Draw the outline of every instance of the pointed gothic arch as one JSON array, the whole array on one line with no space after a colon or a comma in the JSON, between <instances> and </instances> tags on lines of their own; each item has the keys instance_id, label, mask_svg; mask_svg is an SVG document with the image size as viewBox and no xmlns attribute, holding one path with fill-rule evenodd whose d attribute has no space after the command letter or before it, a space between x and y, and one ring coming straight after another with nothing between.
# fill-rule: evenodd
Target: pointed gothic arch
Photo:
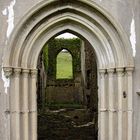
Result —
<instances>
[{"instance_id":1,"label":"pointed gothic arch","mask_svg":"<svg viewBox=\"0 0 140 140\"><path fill-rule=\"evenodd\" d=\"M97 57L98 71L100 73L99 82L99 140L111 140L115 139L121 140L125 139L132 140L132 114L133 110L132 103L132 73L134 65L130 43L125 33L119 24L114 19L112 16L94 2L90 0L85 1L81 0L74 1L72 0L61 1L53 0L48 1L44 0L31 9L22 19L17 25L14 30L6 48L5 47L4 53L3 68L7 77L12 73L12 74L9 78L11 82L10 89L10 125L10 140L17 140L21 139L26 140L37 140L37 116L36 93L36 72L37 60L40 52L45 43L51 38L56 35L66 31L71 32L87 40L91 44L95 51ZM123 126L127 127L127 132L123 134ZM126 98L122 97L124 92L126 92L127 96ZM122 118L125 114L127 119ZM115 87L117 91L113 91ZM107 132L107 128L109 129L109 133ZM116 128L113 127L117 124Z\"/></svg>"},{"instance_id":2,"label":"pointed gothic arch","mask_svg":"<svg viewBox=\"0 0 140 140\"><path fill-rule=\"evenodd\" d=\"M66 53L63 52L64 49L62 49L57 53L56 60L56 77L55 75L56 79L73 79L73 58L69 50L67 49L65 49L67 52L68 53L64 52ZM65 65L67 64L65 63L62 65L61 61L60 63L61 60L59 59L62 59L64 54L65 54L66 59L68 59L67 63L69 64ZM62 75L62 76L59 74L62 70L62 73L67 73L66 75ZM67 71L66 65L67 66L68 65L69 65L68 69L69 68L68 74Z\"/></svg>"}]
</instances>

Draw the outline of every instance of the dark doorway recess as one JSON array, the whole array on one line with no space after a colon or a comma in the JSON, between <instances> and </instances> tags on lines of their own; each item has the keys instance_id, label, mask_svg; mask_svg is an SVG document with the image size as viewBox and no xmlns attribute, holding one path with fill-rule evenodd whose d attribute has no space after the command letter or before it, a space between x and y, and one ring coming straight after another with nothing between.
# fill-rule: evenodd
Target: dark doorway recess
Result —
<instances>
[{"instance_id":1,"label":"dark doorway recess","mask_svg":"<svg viewBox=\"0 0 140 140\"><path fill-rule=\"evenodd\" d=\"M98 100L97 77L97 70L96 57L92 46L86 40L82 40L78 38L67 39L57 38L53 38L49 41L47 43L40 54L38 61L38 71L39 69L37 86L38 88L37 92L38 96L38 140L98 140ZM71 61L72 75L70 78L57 78L57 56L61 53L59 52L63 53L61 59L68 60L66 57L68 52L72 59ZM64 64L66 62L62 60Z\"/></svg>"}]
</instances>

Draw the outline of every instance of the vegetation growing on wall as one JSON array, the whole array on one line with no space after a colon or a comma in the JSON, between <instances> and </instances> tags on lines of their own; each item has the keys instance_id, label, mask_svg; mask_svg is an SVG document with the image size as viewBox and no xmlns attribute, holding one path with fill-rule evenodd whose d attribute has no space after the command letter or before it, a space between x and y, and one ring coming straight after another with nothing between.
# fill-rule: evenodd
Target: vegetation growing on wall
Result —
<instances>
[{"instance_id":1,"label":"vegetation growing on wall","mask_svg":"<svg viewBox=\"0 0 140 140\"><path fill-rule=\"evenodd\" d=\"M75 73L80 71L81 68L80 63L81 65L80 60L80 54L81 40L78 38L67 39L61 38L56 38L54 39L55 38L51 39L45 47L44 46L43 52L44 56L44 60L45 68L47 72L48 78L53 79L57 79L57 56L59 53L60 52L64 49L68 50L71 53L72 57L72 70L73 74L72 74L73 76L72 77L74 78Z\"/></svg>"},{"instance_id":2,"label":"vegetation growing on wall","mask_svg":"<svg viewBox=\"0 0 140 140\"><path fill-rule=\"evenodd\" d=\"M44 63L45 69L47 72L48 68L47 70L48 66L48 45L46 45L43 49L43 57L44 61L43 59Z\"/></svg>"}]
</instances>

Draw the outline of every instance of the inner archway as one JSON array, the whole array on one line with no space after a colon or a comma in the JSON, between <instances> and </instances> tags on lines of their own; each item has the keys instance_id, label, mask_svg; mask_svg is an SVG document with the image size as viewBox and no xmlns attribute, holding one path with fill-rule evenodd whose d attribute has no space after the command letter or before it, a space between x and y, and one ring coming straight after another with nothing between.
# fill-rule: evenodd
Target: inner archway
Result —
<instances>
[{"instance_id":1,"label":"inner archway","mask_svg":"<svg viewBox=\"0 0 140 140\"><path fill-rule=\"evenodd\" d=\"M38 98L38 140L57 139L64 139L67 137L68 140L75 139L92 139L97 140L98 136L98 102L97 79L97 70L96 57L92 46L85 40L81 40L79 37L66 39L64 38L57 38L57 37L49 40L46 44L43 49L43 53L41 53L39 58L38 65L38 88L37 92ZM57 74L57 60L60 53L63 53L59 60L62 68L61 68L63 75L67 74L67 71L72 68L72 77L62 77L58 79L56 76ZM66 72L63 70L64 66L62 67L62 63L67 65L65 65ZM45 69L43 64L44 59ZM68 64L71 59L71 62L68 66Z\"/></svg>"},{"instance_id":2,"label":"inner archway","mask_svg":"<svg viewBox=\"0 0 140 140\"><path fill-rule=\"evenodd\" d=\"M132 118L133 114L132 81L132 73L134 65L129 41L121 27L108 13L94 2L89 0L85 1L81 0L75 1L70 0L64 1L59 1L54 0L50 1L43 1L29 11L16 27L4 52L3 67L6 76L11 81L9 93L10 97L9 99L10 105L10 140L17 140L21 139L28 140L37 140L37 113L36 90L36 70L38 57L42 48L47 41L54 36L66 31L71 32L87 40L92 46L94 48L97 59L99 90L99 104L98 108L99 112L99 124L98 122L99 132L98 139L105 140L111 140L116 139L120 140L127 139L132 140ZM124 92L128 96L123 96ZM126 116L127 120L122 116ZM12 76L8 76L12 73ZM124 132L125 127L125 134Z\"/></svg>"}]
</instances>

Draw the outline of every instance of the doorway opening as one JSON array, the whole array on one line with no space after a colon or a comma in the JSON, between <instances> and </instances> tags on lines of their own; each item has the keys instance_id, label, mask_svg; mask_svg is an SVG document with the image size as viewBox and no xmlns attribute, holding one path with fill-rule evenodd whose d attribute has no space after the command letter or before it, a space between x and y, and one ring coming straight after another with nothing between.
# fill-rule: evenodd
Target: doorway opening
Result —
<instances>
[{"instance_id":1,"label":"doorway opening","mask_svg":"<svg viewBox=\"0 0 140 140\"><path fill-rule=\"evenodd\" d=\"M67 137L67 140L77 139L82 140L88 140L92 139L97 140L98 138L98 100L97 77L97 66L95 53L92 47L89 42L80 38L69 33L65 33L55 37L51 38L45 45L42 50L39 56L38 63L38 80L37 84L38 106L38 140L65 140ZM65 38L66 34L70 36L69 38Z\"/></svg>"},{"instance_id":2,"label":"doorway opening","mask_svg":"<svg viewBox=\"0 0 140 140\"><path fill-rule=\"evenodd\" d=\"M56 79L73 79L73 72L72 61L72 57L70 53L66 49L62 49L64 50L61 50L57 56L57 60L56 73Z\"/></svg>"},{"instance_id":3,"label":"doorway opening","mask_svg":"<svg viewBox=\"0 0 140 140\"><path fill-rule=\"evenodd\" d=\"M4 49L3 60L3 70L6 77L11 81L10 85L7 96L8 95L10 114L9 127L11 140L27 139L32 140L37 140L37 112L36 89L37 67L37 61L43 46L53 37L63 32L69 32L79 36L86 44L85 37L95 50L98 66L99 104L98 108L99 116L98 126L99 130L98 137L99 140L127 139L132 140L133 130L133 76L134 62L131 45L127 36L120 24L114 20L114 17L99 5L89 0L85 1L81 0L75 1L70 0L62 1L50 0L52 1L42 1L29 10L23 17L15 27L7 44ZM91 75L90 69L87 69L87 74L82 68L85 68L83 63L78 63L81 64L81 73L87 75L83 78L81 83L86 81L87 86L86 91L89 92L90 84L92 82L87 82ZM41 92L38 96L38 111L45 107L45 99L49 98L41 98L46 95ZM73 73L73 80L74 78L76 83L79 79ZM88 95L83 101L85 104L87 100L90 102ZM53 81L49 83L51 87L55 85ZM46 89L41 87L39 91ZM64 84L60 84L60 85L68 84L65 81ZM77 82L74 87L78 87ZM126 92L126 96L121 96ZM53 70L49 69L50 73ZM44 85L40 83L37 85Z\"/></svg>"}]
</instances>

